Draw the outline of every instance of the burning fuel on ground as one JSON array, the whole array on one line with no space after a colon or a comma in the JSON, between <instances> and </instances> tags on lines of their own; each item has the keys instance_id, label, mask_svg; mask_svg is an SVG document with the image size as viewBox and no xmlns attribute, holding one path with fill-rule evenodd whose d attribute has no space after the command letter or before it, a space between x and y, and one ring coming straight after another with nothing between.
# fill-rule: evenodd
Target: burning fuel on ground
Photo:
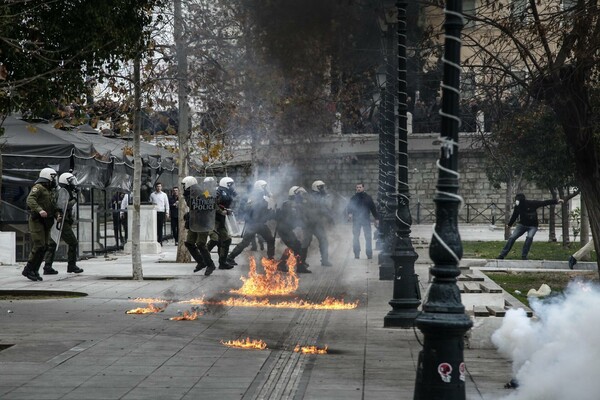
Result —
<instances>
[{"instance_id":1,"label":"burning fuel on ground","mask_svg":"<svg viewBox=\"0 0 600 400\"><path fill-rule=\"evenodd\" d=\"M264 270L264 274L258 273L255 259L250 256L249 263L249 272L248 277L241 277L243 284L240 289L233 289L229 292L236 294L251 296L285 295L293 293L298 289L299 281L296 271L296 257L288 257L287 266L288 273L278 271L278 261L265 258L261 258L261 263Z\"/></svg>"},{"instance_id":2,"label":"burning fuel on ground","mask_svg":"<svg viewBox=\"0 0 600 400\"><path fill-rule=\"evenodd\" d=\"M246 349L254 349L263 350L267 349L267 344L263 341L259 339L257 340L248 338L242 339L225 341L221 340L221 344L230 347Z\"/></svg>"},{"instance_id":3,"label":"burning fuel on ground","mask_svg":"<svg viewBox=\"0 0 600 400\"><path fill-rule=\"evenodd\" d=\"M328 346L323 347L325 348L320 348L316 346L312 345L308 346L304 346L296 345L293 351L297 353L308 354L327 354Z\"/></svg>"},{"instance_id":4,"label":"burning fuel on ground","mask_svg":"<svg viewBox=\"0 0 600 400\"><path fill-rule=\"evenodd\" d=\"M163 307L158 307L151 303L146 307L140 307L126 311L126 314L150 314L155 313L162 312L166 309L166 305Z\"/></svg>"}]
</instances>

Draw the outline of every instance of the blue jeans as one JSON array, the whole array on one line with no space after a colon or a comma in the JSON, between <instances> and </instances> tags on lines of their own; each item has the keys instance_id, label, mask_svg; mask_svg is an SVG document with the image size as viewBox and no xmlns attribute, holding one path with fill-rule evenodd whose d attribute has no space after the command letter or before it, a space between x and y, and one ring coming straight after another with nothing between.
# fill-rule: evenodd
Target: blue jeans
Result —
<instances>
[{"instance_id":1,"label":"blue jeans","mask_svg":"<svg viewBox=\"0 0 600 400\"><path fill-rule=\"evenodd\" d=\"M371 223L369 219L364 220L362 219L354 219L352 233L353 231L353 249L355 257L359 257L360 251L360 243L359 239L361 230L362 228L365 240L365 249L367 257L370 258L372 257L372 244Z\"/></svg>"},{"instance_id":2,"label":"blue jeans","mask_svg":"<svg viewBox=\"0 0 600 400\"><path fill-rule=\"evenodd\" d=\"M526 241L523 247L522 254L522 258L526 258L532 243L534 235L535 235L539 227L531 226L526 226L519 224L517 224L507 241L498 258L504 258L509 252L514 244L515 241L524 234L527 233Z\"/></svg>"}]
</instances>

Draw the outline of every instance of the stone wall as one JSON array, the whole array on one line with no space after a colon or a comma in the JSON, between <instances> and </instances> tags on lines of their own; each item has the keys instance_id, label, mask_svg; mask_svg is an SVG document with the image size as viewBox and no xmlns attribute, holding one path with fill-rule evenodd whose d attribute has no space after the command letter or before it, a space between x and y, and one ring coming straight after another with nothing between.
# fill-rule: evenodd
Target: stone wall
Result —
<instances>
[{"instance_id":1,"label":"stone wall","mask_svg":"<svg viewBox=\"0 0 600 400\"><path fill-rule=\"evenodd\" d=\"M248 161L228 166L227 174L235 180L239 192L243 195L256 179L268 180L273 192L281 199L285 199L288 188L294 185L302 185L309 191L312 181L319 179L327 184L328 190L338 197L341 209L347 199L354 194L355 183L362 182L366 185L366 191L376 199L378 192L378 135L345 135L314 144L314 151L303 152L312 156L299 157L280 168L259 166L256 176ZM464 198L464 205L459 215L462 222L491 224L493 221L501 225L503 221L505 200L505 185L498 189L493 187L488 180L483 168L485 152L471 147L469 136L461 137L459 161L460 185L459 194ZM408 171L413 223L433 223L435 219L435 205L433 201L436 188L438 173L436 165L440 150L437 142L438 134L424 135L409 136L409 162ZM551 198L549 193L528 185L522 189L528 198L545 199ZM225 174L222 170L213 172L219 177ZM264 160L269 158L266 156L258 159Z\"/></svg>"}]
</instances>

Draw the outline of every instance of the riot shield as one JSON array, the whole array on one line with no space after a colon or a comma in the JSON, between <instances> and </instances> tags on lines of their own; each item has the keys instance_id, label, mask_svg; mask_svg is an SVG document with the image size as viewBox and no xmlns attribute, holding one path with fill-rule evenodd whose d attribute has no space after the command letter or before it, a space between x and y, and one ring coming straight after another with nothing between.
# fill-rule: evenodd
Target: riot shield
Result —
<instances>
[{"instance_id":1,"label":"riot shield","mask_svg":"<svg viewBox=\"0 0 600 400\"><path fill-rule=\"evenodd\" d=\"M229 235L234 237L238 237L242 235L242 233L234 213L232 210L230 214L226 215L225 222L226 228Z\"/></svg>"},{"instance_id":2,"label":"riot shield","mask_svg":"<svg viewBox=\"0 0 600 400\"><path fill-rule=\"evenodd\" d=\"M204 182L194 185L190 189L189 221L190 230L194 232L208 232L213 230L215 226L216 202L216 187L214 182Z\"/></svg>"},{"instance_id":3,"label":"riot shield","mask_svg":"<svg viewBox=\"0 0 600 400\"><path fill-rule=\"evenodd\" d=\"M66 213L71 211L67 210L69 199L70 198L68 190L62 187L57 189L56 199L56 207L61 210L62 219L54 223L51 229L51 237L54 242L58 245L59 244L62 231L63 223L66 217Z\"/></svg>"}]
</instances>

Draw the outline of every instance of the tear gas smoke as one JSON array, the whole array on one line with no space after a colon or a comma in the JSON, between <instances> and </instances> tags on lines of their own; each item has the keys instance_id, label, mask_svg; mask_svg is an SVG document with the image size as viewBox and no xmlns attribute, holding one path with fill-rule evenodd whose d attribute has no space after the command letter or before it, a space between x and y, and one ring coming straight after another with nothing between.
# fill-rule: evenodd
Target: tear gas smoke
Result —
<instances>
[{"instance_id":1,"label":"tear gas smoke","mask_svg":"<svg viewBox=\"0 0 600 400\"><path fill-rule=\"evenodd\" d=\"M588 400L598 399L600 391L600 382L595 375L595 366L600 356L600 347L597 342L597 333L600 329L600 287L578 281L571 283L563 295L544 300L533 300L531 304L539 320L528 318L522 309L508 311L501 326L492 336L492 340L501 354L510 358L513 362L513 373L520 386L504 399L519 400L565 400L569 399Z\"/></svg>"}]
</instances>

